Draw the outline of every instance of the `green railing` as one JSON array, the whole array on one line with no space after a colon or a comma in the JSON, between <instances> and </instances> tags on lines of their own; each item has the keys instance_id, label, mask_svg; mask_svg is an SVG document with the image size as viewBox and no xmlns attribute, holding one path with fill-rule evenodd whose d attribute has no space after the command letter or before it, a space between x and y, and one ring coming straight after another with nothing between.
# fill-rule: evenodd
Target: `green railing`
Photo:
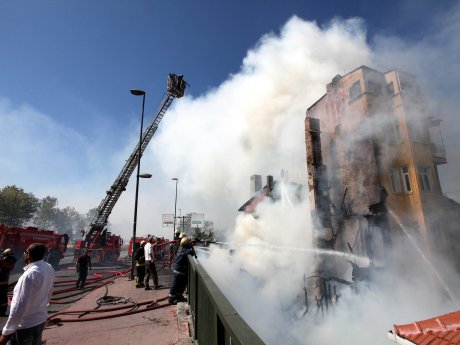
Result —
<instances>
[{"instance_id":1,"label":"green railing","mask_svg":"<svg viewBox=\"0 0 460 345\"><path fill-rule=\"evenodd\" d=\"M188 297L192 319L193 340L200 345L260 345L265 344L240 316L203 268L197 260L189 259Z\"/></svg>"}]
</instances>

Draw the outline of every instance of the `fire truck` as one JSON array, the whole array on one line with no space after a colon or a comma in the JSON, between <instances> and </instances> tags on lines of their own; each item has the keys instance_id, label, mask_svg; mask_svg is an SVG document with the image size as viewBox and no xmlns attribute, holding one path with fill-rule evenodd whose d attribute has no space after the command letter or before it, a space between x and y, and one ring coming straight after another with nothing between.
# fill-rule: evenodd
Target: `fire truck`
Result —
<instances>
[{"instance_id":1,"label":"fire truck","mask_svg":"<svg viewBox=\"0 0 460 345\"><path fill-rule=\"evenodd\" d=\"M89 227L88 231L82 231L82 235L85 238L76 242L74 257L75 259L84 252L87 251L94 261L92 262L101 262L111 263L117 261L119 257L121 249L122 241L121 237L111 234L106 227L109 216L122 193L125 190L131 176L138 164L139 158L142 154L155 133L165 113L175 98L179 98L183 96L187 84L182 75L169 74L167 80L167 90L157 111L151 122L143 132L140 139L122 169L118 176L107 192L105 197L98 206L96 214Z\"/></svg>"},{"instance_id":2,"label":"fire truck","mask_svg":"<svg viewBox=\"0 0 460 345\"><path fill-rule=\"evenodd\" d=\"M135 241L136 245L134 247L135 247L134 251L135 251L140 247L140 243L143 241L147 242L148 238L146 237L140 237L136 236L136 240ZM129 243L128 250L128 257L131 257L134 253L133 252L133 240L132 237Z\"/></svg>"},{"instance_id":3,"label":"fire truck","mask_svg":"<svg viewBox=\"0 0 460 345\"><path fill-rule=\"evenodd\" d=\"M22 255L31 243L41 243L47 246L48 250L46 259L53 267L57 268L59 262L64 256L65 251L66 251L69 238L67 234L60 234L54 231L40 229L36 227L26 227L12 226L10 227L0 223L0 248L3 252L6 248L11 248L19 262L22 262Z\"/></svg>"}]
</instances>

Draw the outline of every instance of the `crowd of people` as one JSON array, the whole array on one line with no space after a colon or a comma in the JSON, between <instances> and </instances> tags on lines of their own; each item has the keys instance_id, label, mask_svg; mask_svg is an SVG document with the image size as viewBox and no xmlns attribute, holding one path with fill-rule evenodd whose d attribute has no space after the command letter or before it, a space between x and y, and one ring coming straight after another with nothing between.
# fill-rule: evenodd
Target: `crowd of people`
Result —
<instances>
[{"instance_id":1,"label":"crowd of people","mask_svg":"<svg viewBox=\"0 0 460 345\"><path fill-rule=\"evenodd\" d=\"M188 255L196 256L191 239L187 237L185 233L181 233L177 230L174 240L170 244L169 248L170 256L173 261L173 280L168 297L169 303L174 304L184 299L183 294L186 288L188 269ZM150 283L150 277L152 280L154 289L160 289L161 287L158 282L158 276L155 261L159 256L163 259L164 251L164 241L159 241L153 236L149 236L146 241L141 241L139 247L136 251L134 257L134 261L136 269L136 278L135 282L137 288L143 288L146 290L151 290ZM157 251L155 249L163 247L163 250ZM163 253L160 255L155 253Z\"/></svg>"},{"instance_id":2,"label":"crowd of people","mask_svg":"<svg viewBox=\"0 0 460 345\"><path fill-rule=\"evenodd\" d=\"M53 292L54 287L55 269L46 260L47 247L43 244L33 243L23 253L23 260L26 265L23 273L15 285L8 316L6 312L8 308L8 290L10 273L14 268L17 260L11 249L6 249L1 252L0 259L0 316L8 317L0 337L0 345L41 344L42 335L48 315L48 304ZM145 240L141 241L139 247L135 252L134 259L136 270L136 287L147 290L160 289L155 261L164 257L167 253L172 261L173 280L169 292L168 299L169 303L174 304L185 299L183 295L187 286L188 263L189 255L196 256L191 239L187 237L185 233L176 232L174 241L169 242L150 236ZM78 275L75 288L84 289L88 273L92 268L90 256L86 250L76 261L75 269ZM168 244L166 252L164 244Z\"/></svg>"}]
</instances>

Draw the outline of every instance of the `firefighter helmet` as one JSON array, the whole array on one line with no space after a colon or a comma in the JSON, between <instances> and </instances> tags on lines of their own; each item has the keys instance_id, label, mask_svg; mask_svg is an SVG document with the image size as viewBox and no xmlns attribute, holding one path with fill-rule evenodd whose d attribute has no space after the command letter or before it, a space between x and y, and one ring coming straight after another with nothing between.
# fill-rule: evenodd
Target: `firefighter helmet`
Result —
<instances>
[{"instance_id":1,"label":"firefighter helmet","mask_svg":"<svg viewBox=\"0 0 460 345\"><path fill-rule=\"evenodd\" d=\"M147 241L143 240L140 242L140 246L142 246L146 244L146 242Z\"/></svg>"},{"instance_id":2,"label":"firefighter helmet","mask_svg":"<svg viewBox=\"0 0 460 345\"><path fill-rule=\"evenodd\" d=\"M180 246L184 246L183 247L188 245L192 243L191 242L190 238L184 236L181 240L180 245Z\"/></svg>"},{"instance_id":3,"label":"firefighter helmet","mask_svg":"<svg viewBox=\"0 0 460 345\"><path fill-rule=\"evenodd\" d=\"M180 239L184 238L185 236L186 238L186 233L182 232L184 233L180 233L179 238Z\"/></svg>"},{"instance_id":4,"label":"firefighter helmet","mask_svg":"<svg viewBox=\"0 0 460 345\"><path fill-rule=\"evenodd\" d=\"M13 255L13 253L12 249L8 248L3 251L3 255L7 256L12 255Z\"/></svg>"}]
</instances>

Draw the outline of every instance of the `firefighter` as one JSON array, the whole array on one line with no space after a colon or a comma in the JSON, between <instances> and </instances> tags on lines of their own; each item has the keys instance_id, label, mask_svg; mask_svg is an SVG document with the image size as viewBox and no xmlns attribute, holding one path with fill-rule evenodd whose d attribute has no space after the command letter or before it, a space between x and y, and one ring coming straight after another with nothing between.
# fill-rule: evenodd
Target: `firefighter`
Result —
<instances>
[{"instance_id":1,"label":"firefighter","mask_svg":"<svg viewBox=\"0 0 460 345\"><path fill-rule=\"evenodd\" d=\"M0 261L0 316L5 317L8 305L8 289L10 272L14 269L15 264L17 260L13 254L12 249L8 248L2 252L2 255Z\"/></svg>"},{"instance_id":2,"label":"firefighter","mask_svg":"<svg viewBox=\"0 0 460 345\"><path fill-rule=\"evenodd\" d=\"M140 246L136 252L135 256L134 256L137 275L136 280L136 288L139 288L144 287L145 267L145 254L144 249L146 242L144 239L142 242L141 240Z\"/></svg>"},{"instance_id":3,"label":"firefighter","mask_svg":"<svg viewBox=\"0 0 460 345\"><path fill-rule=\"evenodd\" d=\"M92 268L90 255L89 257L88 252L87 250L77 259L76 264L76 269L77 273L79 273L78 279L76 283L76 287L82 289L83 289L85 284L88 272L88 267L91 271Z\"/></svg>"},{"instance_id":4,"label":"firefighter","mask_svg":"<svg viewBox=\"0 0 460 345\"><path fill-rule=\"evenodd\" d=\"M180 301L184 301L183 294L187 285L188 263L188 255L193 255L196 259L196 254L193 248L191 240L187 237L183 236L180 242L180 248L175 259L174 265L173 276L173 282L170 290L168 299L169 303L174 304Z\"/></svg>"},{"instance_id":5,"label":"firefighter","mask_svg":"<svg viewBox=\"0 0 460 345\"><path fill-rule=\"evenodd\" d=\"M184 232L180 233L181 232L176 231L177 238L175 237L176 242L175 243L173 251L174 251L174 256L176 256L180 248L180 244L181 240L185 237L187 237L185 233Z\"/></svg>"}]
</instances>

